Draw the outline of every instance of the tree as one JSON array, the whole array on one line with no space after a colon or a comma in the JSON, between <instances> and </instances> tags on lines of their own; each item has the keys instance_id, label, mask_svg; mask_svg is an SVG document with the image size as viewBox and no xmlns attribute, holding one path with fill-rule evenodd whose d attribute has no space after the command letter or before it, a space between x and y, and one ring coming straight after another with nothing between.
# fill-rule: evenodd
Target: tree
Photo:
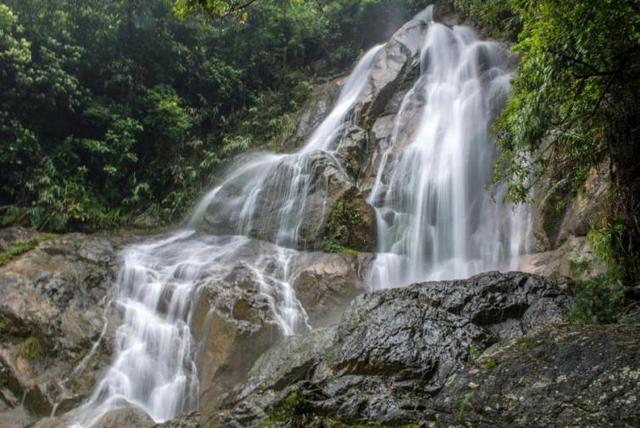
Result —
<instances>
[{"instance_id":1,"label":"tree","mask_svg":"<svg viewBox=\"0 0 640 428\"><path fill-rule=\"evenodd\" d=\"M515 49L520 59L511 97L495 126L502 154L496 168L497 180L506 180L509 187L508 197L517 201L525 199L536 178L548 174L550 170L560 171L576 185L581 185L589 168L609 158L615 191L610 222L622 222L623 228L613 227L618 237L612 241L628 282L637 281L640 276L640 264L636 256L640 251L640 165L634 160L640 150L639 126L640 122L640 4L634 0L594 0L575 2L556 0L509 0L524 26Z\"/></svg>"},{"instance_id":2,"label":"tree","mask_svg":"<svg viewBox=\"0 0 640 428\"><path fill-rule=\"evenodd\" d=\"M247 17L247 8L257 0L177 0L174 5L174 10L177 15L183 18L192 14L206 14L214 18L239 17L242 21L246 21Z\"/></svg>"}]
</instances>

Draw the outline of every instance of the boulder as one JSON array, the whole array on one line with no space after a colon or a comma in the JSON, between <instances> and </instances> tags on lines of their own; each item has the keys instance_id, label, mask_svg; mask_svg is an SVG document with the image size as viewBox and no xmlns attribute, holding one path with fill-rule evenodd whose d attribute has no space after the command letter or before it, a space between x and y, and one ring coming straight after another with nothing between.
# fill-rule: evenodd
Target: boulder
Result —
<instances>
[{"instance_id":1,"label":"boulder","mask_svg":"<svg viewBox=\"0 0 640 428\"><path fill-rule=\"evenodd\" d=\"M12 408L23 406L31 413L41 416L49 416L55 407L57 412L63 413L75 405L91 391L101 371L110 359L114 330L118 323L118 315L110 306L111 293L118 267L117 249L124 243L124 238L72 234L44 239L42 235L32 232L26 234L19 230L2 230L2 236L23 236L42 241L31 250L16 257L0 268L0 369L4 374L0 384L0 399Z\"/></svg>"},{"instance_id":2,"label":"boulder","mask_svg":"<svg viewBox=\"0 0 640 428\"><path fill-rule=\"evenodd\" d=\"M92 427L97 428L150 428L156 425L154 421L142 410L133 406L126 406L126 407L115 409L108 412L100 418L100 420Z\"/></svg>"},{"instance_id":3,"label":"boulder","mask_svg":"<svg viewBox=\"0 0 640 428\"><path fill-rule=\"evenodd\" d=\"M96 420L89 422L92 428L149 428L157 426L150 416L140 408L125 402L120 406L108 411ZM60 417L50 417L42 419L35 424L34 428L66 428L77 424L72 411Z\"/></svg>"},{"instance_id":4,"label":"boulder","mask_svg":"<svg viewBox=\"0 0 640 428\"><path fill-rule=\"evenodd\" d=\"M451 375L464 366L467 361L499 341L521 336L544 324L564 320L571 302L565 284L522 273L501 274L493 272L462 280L419 284L401 289L386 290L363 295L355 299L337 326L314 330L302 336L288 338L264 354L255 364L246 382L227 399L226 409L214 415L211 423L215 426L233 427L267 425L285 411L300 412L298 404L304 408L304 414L321 415L344 422L398 424L420 421L429 404L439 393Z\"/></svg>"}]
</instances>

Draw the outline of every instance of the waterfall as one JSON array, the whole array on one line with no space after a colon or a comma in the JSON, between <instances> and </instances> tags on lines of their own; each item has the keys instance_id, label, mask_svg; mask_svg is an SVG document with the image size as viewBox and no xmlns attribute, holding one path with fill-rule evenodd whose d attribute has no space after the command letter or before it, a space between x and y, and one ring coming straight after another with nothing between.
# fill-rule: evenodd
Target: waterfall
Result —
<instances>
[{"instance_id":1,"label":"waterfall","mask_svg":"<svg viewBox=\"0 0 640 428\"><path fill-rule=\"evenodd\" d=\"M378 234L378 254L371 272L371 288L402 286L418 281L462 278L487 270L517 268L517 257L524 249L528 209L494 202L486 188L490 183L496 148L490 132L491 122L502 107L509 91L512 72L499 46L493 42L481 41L469 26L448 27L431 21L421 50L420 76L404 97L394 123L392 138L383 154L368 202L375 208Z\"/></svg>"},{"instance_id":2,"label":"waterfall","mask_svg":"<svg viewBox=\"0 0 640 428\"><path fill-rule=\"evenodd\" d=\"M308 330L307 316L291 285L291 267L308 244L309 228L318 227L326 213L330 182L325 171L330 170L334 177L348 177L338 154L342 135L358 122L363 100L390 82L383 72L376 82L372 75L394 61L395 73L401 73L397 55L414 55L421 41L419 77L403 98L395 118L392 135L379 150L381 157L368 201L377 214L378 252L369 273L371 288L399 286L430 279L459 278L490 269L513 269L524 244L529 210L492 202L487 188L497 151L488 128L503 105L513 73L497 44L480 40L469 27L458 26L451 28L432 22L430 8L409 23L406 32L387 48L377 45L364 55L345 82L334 108L309 137L305 146L293 154L256 154L205 196L195 208L185 228L156 240L132 245L123 252L115 304L123 313L123 323L117 330L114 360L87 403L76 414L76 426L90 426L108 411L129 402L141 408L159 423L198 406L198 376L197 357L190 327L195 297L204 281L222 281L239 262L254 275L256 291L265 298L273 318L284 336ZM414 42L415 49L401 45Z\"/></svg>"},{"instance_id":3,"label":"waterfall","mask_svg":"<svg viewBox=\"0 0 640 428\"><path fill-rule=\"evenodd\" d=\"M283 335L290 335L308 328L306 313L296 297L290 282L290 265L298 254L294 247L315 160L320 154L337 168L342 168L331 152L363 89L374 57L381 47L377 46L366 53L344 84L336 105L299 152L288 155L263 154L248 162L205 196L194 210L186 228L157 240L129 246L123 253L115 304L123 313L123 321L116 334L116 347L113 362L87 402L77 412L73 426L90 427L110 410L131 403L144 410L157 422L165 421L184 411L196 409L198 404L198 380L196 358L190 324L195 295L203 279L215 280L223 278L239 259L255 274L258 291L265 297ZM254 234L260 234L279 245L271 245L263 255L252 244ZM210 228L206 234L198 231L203 222Z\"/></svg>"}]
</instances>

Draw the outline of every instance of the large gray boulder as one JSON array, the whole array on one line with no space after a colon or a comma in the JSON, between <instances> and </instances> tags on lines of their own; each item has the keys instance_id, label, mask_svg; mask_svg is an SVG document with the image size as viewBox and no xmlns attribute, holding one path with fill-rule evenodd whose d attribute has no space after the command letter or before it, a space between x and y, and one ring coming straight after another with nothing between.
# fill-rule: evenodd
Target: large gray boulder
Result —
<instances>
[{"instance_id":1,"label":"large gray boulder","mask_svg":"<svg viewBox=\"0 0 640 428\"><path fill-rule=\"evenodd\" d=\"M365 294L355 300L337 326L313 331L306 335L290 338L270 350L257 361L244 385L237 388L233 396L227 399L227 410L215 415L212 424L220 426L255 426L269 421L292 402L304 402L308 413L321 415L347 422L396 424L422 420L421 416L452 374L463 367L468 360L499 341L521 336L546 323L564 320L571 302L565 284L522 273L502 274L495 272L479 275L466 280L418 284L410 287Z\"/></svg>"}]
</instances>

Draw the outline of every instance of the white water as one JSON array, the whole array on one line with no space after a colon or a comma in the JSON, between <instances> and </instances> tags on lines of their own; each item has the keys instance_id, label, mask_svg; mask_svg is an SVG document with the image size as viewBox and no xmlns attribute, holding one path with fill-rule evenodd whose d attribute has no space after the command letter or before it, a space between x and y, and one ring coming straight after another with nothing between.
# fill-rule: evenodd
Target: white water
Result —
<instances>
[{"instance_id":1,"label":"white water","mask_svg":"<svg viewBox=\"0 0 640 428\"><path fill-rule=\"evenodd\" d=\"M157 422L165 421L182 412L198 408L197 364L190 324L195 295L203 280L212 281L221 280L240 261L254 276L258 291L266 298L274 318L284 335L290 335L308 328L306 314L289 282L291 263L299 252L286 246L294 246L310 180L313 155L321 152L339 167L331 152L365 84L373 58L379 50L379 46L369 51L362 59L344 85L335 107L298 153L290 155L262 155L244 165L202 199L194 211L187 228L158 240L130 246L123 253L123 263L118 280L118 294L115 304L123 313L123 323L117 330L114 360L87 403L79 409L74 420L75 426L88 427L94 424L107 412L130 403L140 407ZM273 230L272 240L281 246L266 244L264 249L247 236L270 226ZM195 230L205 219L205 214L222 220L223 226L209 225L214 235L203 235ZM259 218L263 221L255 226L254 221Z\"/></svg>"},{"instance_id":2,"label":"white water","mask_svg":"<svg viewBox=\"0 0 640 428\"><path fill-rule=\"evenodd\" d=\"M404 98L395 120L393 134L383 156L369 200L376 210L378 234L378 254L371 272L371 288L395 287L426 280L462 278L488 270L517 268L517 257L525 247L528 211L525 207L515 207L492 202L486 187L490 184L491 170L496 154L495 143L490 137L490 124L504 102L509 89L512 73L499 47L494 43L480 40L469 27L457 26L450 28L432 21L422 48L420 77Z\"/></svg>"}]
</instances>

